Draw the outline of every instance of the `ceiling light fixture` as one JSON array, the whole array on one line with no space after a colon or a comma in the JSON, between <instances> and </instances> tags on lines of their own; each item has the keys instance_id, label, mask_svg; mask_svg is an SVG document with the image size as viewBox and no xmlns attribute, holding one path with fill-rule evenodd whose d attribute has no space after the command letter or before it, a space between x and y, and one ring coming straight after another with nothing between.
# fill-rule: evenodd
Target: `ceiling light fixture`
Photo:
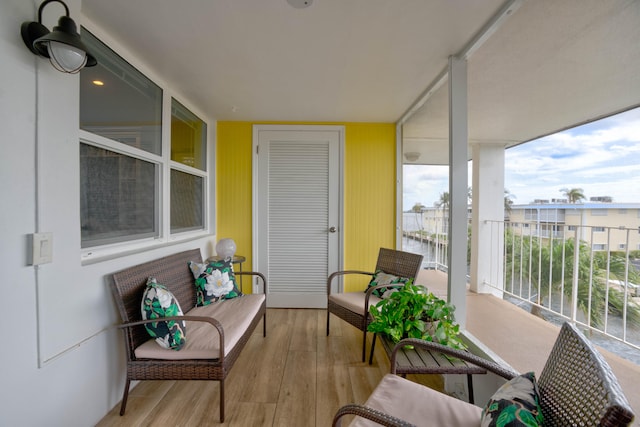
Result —
<instances>
[{"instance_id":1,"label":"ceiling light fixture","mask_svg":"<svg viewBox=\"0 0 640 427\"><path fill-rule=\"evenodd\" d=\"M75 74L83 68L97 65L97 60L91 55L78 34L76 24L69 16L69 7L61 0L45 0L38 9L38 22L24 22L21 27L21 34L24 42L32 53L49 59L52 65L58 70L62 72ZM45 6L54 1L60 3L64 6L66 15L59 18L58 25L50 32L42 23L42 11Z\"/></svg>"},{"instance_id":2,"label":"ceiling light fixture","mask_svg":"<svg viewBox=\"0 0 640 427\"><path fill-rule=\"evenodd\" d=\"M405 152L404 155L405 159L410 162L414 162L418 160L419 159L421 154L418 152Z\"/></svg>"}]
</instances>

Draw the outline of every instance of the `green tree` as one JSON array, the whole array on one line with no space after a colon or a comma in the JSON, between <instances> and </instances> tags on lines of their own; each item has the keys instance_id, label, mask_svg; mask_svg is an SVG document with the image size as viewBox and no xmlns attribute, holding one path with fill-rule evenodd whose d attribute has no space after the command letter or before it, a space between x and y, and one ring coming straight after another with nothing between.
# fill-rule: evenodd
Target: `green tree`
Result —
<instances>
[{"instance_id":1,"label":"green tree","mask_svg":"<svg viewBox=\"0 0 640 427\"><path fill-rule=\"evenodd\" d=\"M439 200L435 203L435 207L438 208L442 209L444 211L448 211L450 206L450 199L449 192L444 192L440 194L440 196Z\"/></svg>"},{"instance_id":2,"label":"green tree","mask_svg":"<svg viewBox=\"0 0 640 427\"><path fill-rule=\"evenodd\" d=\"M511 283L512 277L516 282L522 279L531 282L533 295L539 295L540 305L549 305L553 295L564 294L567 302L572 300L573 292L575 240L570 238L563 243L555 239L540 239L536 237L515 235L511 230L506 230L505 235L506 254L505 265L507 283ZM577 276L578 283L577 294L577 305L579 310L589 317L592 325L599 328L603 325L605 313L621 315L625 305L623 292L607 285L607 253L601 252L592 253L587 242L580 242L578 249ZM625 280L626 259L615 254L611 254L608 261L609 279ZM628 299L627 304L627 318L629 322L640 323L640 307ZM640 275L636 270L630 270L628 278L629 282L638 283ZM608 289L608 299L605 297Z\"/></svg>"},{"instance_id":3,"label":"green tree","mask_svg":"<svg viewBox=\"0 0 640 427\"><path fill-rule=\"evenodd\" d=\"M511 199L515 198L515 196L511 194L509 190L505 188L504 193L504 209L506 213L510 214L512 211L513 200Z\"/></svg>"},{"instance_id":4,"label":"green tree","mask_svg":"<svg viewBox=\"0 0 640 427\"><path fill-rule=\"evenodd\" d=\"M420 203L417 203L412 207L411 212L419 213L423 211L425 208L425 206Z\"/></svg>"},{"instance_id":5,"label":"green tree","mask_svg":"<svg viewBox=\"0 0 640 427\"><path fill-rule=\"evenodd\" d=\"M576 203L580 201L581 200L585 200L586 198L584 194L584 190L581 188L574 188L568 189L569 188L564 188L559 191L568 199L569 203Z\"/></svg>"}]
</instances>

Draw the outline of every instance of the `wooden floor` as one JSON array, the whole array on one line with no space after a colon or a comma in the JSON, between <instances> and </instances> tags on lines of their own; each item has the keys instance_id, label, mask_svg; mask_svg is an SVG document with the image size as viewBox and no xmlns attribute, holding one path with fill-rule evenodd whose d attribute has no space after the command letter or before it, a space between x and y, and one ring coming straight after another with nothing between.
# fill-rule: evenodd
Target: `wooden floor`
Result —
<instances>
[{"instance_id":1,"label":"wooden floor","mask_svg":"<svg viewBox=\"0 0 640 427\"><path fill-rule=\"evenodd\" d=\"M389 372L389 362L381 346L377 346L372 366L361 361L361 331L333 316L331 320L331 334L326 337L326 310L304 309L269 309L267 316L267 338L262 337L262 325L258 326L226 380L226 419L223 425L243 427L254 426L330 426L334 415L338 408L347 403L363 403L385 373ZM219 424L219 383L212 381L144 381L130 392L125 416L119 416L119 403L97 426L198 426ZM441 390L443 386L442 377L433 375L422 375L411 379Z\"/></svg>"}]
</instances>

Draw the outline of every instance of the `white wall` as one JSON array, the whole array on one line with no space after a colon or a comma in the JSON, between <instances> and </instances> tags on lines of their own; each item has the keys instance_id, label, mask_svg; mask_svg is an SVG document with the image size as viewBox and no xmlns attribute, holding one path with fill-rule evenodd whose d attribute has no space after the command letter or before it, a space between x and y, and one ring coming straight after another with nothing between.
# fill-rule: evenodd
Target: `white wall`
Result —
<instances>
[{"instance_id":1,"label":"white wall","mask_svg":"<svg viewBox=\"0 0 640 427\"><path fill-rule=\"evenodd\" d=\"M184 249L200 247L205 257L211 253L211 236L159 248L138 254L83 266L80 261L78 102L78 76L59 73L46 60L29 53L20 36L21 22L36 20L39 1L1 0L0 10L0 141L2 152L0 156L0 289L3 323L1 352L0 426L93 426L120 400L124 379L124 355L121 332L113 326L120 321L104 276L128 266ZM53 262L38 267L28 266L27 237L37 231L53 232ZM51 29L64 10L57 2L46 7L44 24ZM66 0L73 18L80 26L80 0ZM215 129L215 123L209 120L209 129ZM212 141L208 152L213 153Z\"/></svg>"}]
</instances>

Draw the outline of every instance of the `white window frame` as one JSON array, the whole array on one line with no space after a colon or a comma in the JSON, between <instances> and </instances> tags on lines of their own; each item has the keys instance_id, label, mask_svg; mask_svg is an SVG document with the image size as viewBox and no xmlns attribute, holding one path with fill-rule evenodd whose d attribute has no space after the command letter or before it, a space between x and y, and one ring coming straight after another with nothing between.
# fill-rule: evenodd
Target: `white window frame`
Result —
<instances>
[{"instance_id":1,"label":"white window frame","mask_svg":"<svg viewBox=\"0 0 640 427\"><path fill-rule=\"evenodd\" d=\"M153 248L212 235L213 230L215 207L211 205L214 199L215 153L214 132L215 122L170 87L143 64L137 61L111 37L93 27L89 24L84 26L97 38L162 89L162 122L161 126L162 142L162 155L157 155L84 130L79 129L78 147L82 143L105 149L153 163L159 165L159 175L156 193L158 210L157 214L158 236L81 249L81 264L89 264L149 250ZM171 99L177 100L206 124L207 151L205 171L182 164L171 160ZM203 197L203 229L184 231L172 234L170 230L170 177L172 169L202 177L204 182Z\"/></svg>"}]
</instances>

